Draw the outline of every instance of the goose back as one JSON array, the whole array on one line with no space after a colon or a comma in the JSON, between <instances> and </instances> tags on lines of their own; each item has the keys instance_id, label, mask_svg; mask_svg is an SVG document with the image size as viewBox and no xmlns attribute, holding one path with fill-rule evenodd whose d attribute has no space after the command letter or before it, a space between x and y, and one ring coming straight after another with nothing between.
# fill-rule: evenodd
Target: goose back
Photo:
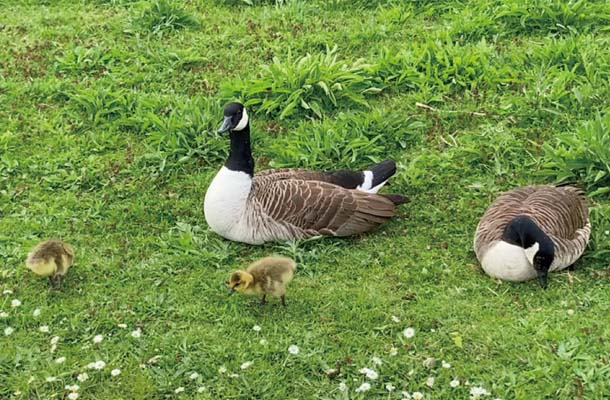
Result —
<instances>
[{"instance_id":1,"label":"goose back","mask_svg":"<svg viewBox=\"0 0 610 400\"><path fill-rule=\"evenodd\" d=\"M390 200L382 196L346 189L330 183L319 181L307 181L299 179L278 179L271 174L255 175L248 202L247 224L252 228L262 240L281 240L319 235L345 236L367 232L394 216L395 204Z\"/></svg>"}]
</instances>

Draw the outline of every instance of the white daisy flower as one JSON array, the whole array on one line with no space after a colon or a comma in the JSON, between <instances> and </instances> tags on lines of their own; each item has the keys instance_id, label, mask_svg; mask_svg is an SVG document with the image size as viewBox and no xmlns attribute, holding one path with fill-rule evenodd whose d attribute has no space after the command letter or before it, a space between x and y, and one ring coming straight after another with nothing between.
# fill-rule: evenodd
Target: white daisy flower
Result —
<instances>
[{"instance_id":1,"label":"white daisy flower","mask_svg":"<svg viewBox=\"0 0 610 400\"><path fill-rule=\"evenodd\" d=\"M391 392L395 390L395 386L390 383L386 383L385 387L388 392Z\"/></svg>"},{"instance_id":2,"label":"white daisy flower","mask_svg":"<svg viewBox=\"0 0 610 400\"><path fill-rule=\"evenodd\" d=\"M11 302L11 306L13 307L17 307L21 306L21 301L17 299L13 299Z\"/></svg>"},{"instance_id":3,"label":"white daisy flower","mask_svg":"<svg viewBox=\"0 0 610 400\"><path fill-rule=\"evenodd\" d=\"M174 392L176 394L177 394L181 393L185 391L185 388L183 387L179 387L175 389Z\"/></svg>"},{"instance_id":4,"label":"white daisy flower","mask_svg":"<svg viewBox=\"0 0 610 400\"><path fill-rule=\"evenodd\" d=\"M442 368L448 369L451 368L451 364L447 362L444 359L442 362Z\"/></svg>"},{"instance_id":5,"label":"white daisy flower","mask_svg":"<svg viewBox=\"0 0 610 400\"><path fill-rule=\"evenodd\" d=\"M85 382L89 377L87 373L82 373L77 376L77 380L81 382Z\"/></svg>"},{"instance_id":6,"label":"white daisy flower","mask_svg":"<svg viewBox=\"0 0 610 400\"><path fill-rule=\"evenodd\" d=\"M52 383L50 382L54 382L58 379L55 377L51 376L49 377L48 377L44 380L47 382Z\"/></svg>"},{"instance_id":7,"label":"white daisy flower","mask_svg":"<svg viewBox=\"0 0 610 400\"><path fill-rule=\"evenodd\" d=\"M403 400L411 400L411 395L410 393L406 391L402 391L401 393L403 397Z\"/></svg>"},{"instance_id":8,"label":"white daisy flower","mask_svg":"<svg viewBox=\"0 0 610 400\"><path fill-rule=\"evenodd\" d=\"M365 392L371 389L371 387L370 383L366 382L364 382L354 391L359 392Z\"/></svg>"},{"instance_id":9,"label":"white daisy flower","mask_svg":"<svg viewBox=\"0 0 610 400\"><path fill-rule=\"evenodd\" d=\"M137 329L131 332L131 336L134 338L140 338L141 336L141 330L142 329L138 328Z\"/></svg>"},{"instance_id":10,"label":"white daisy flower","mask_svg":"<svg viewBox=\"0 0 610 400\"><path fill-rule=\"evenodd\" d=\"M575 311L572 309L568 309L567 312L568 315L570 316L574 315Z\"/></svg>"},{"instance_id":11,"label":"white daisy flower","mask_svg":"<svg viewBox=\"0 0 610 400\"><path fill-rule=\"evenodd\" d=\"M3 292L3 294L7 295L7 294L11 295L9 294L13 294L13 291L9 289L5 289Z\"/></svg>"},{"instance_id":12,"label":"white daisy flower","mask_svg":"<svg viewBox=\"0 0 610 400\"><path fill-rule=\"evenodd\" d=\"M0 312L0 318L6 318L10 315L6 312Z\"/></svg>"},{"instance_id":13,"label":"white daisy flower","mask_svg":"<svg viewBox=\"0 0 610 400\"><path fill-rule=\"evenodd\" d=\"M490 395L490 391L489 393L485 388L481 387L472 387L470 390L470 395L474 398L476 399L482 396L486 396Z\"/></svg>"},{"instance_id":14,"label":"white daisy flower","mask_svg":"<svg viewBox=\"0 0 610 400\"><path fill-rule=\"evenodd\" d=\"M226 367L223 366L218 369L219 374L223 374L227 372L227 371Z\"/></svg>"},{"instance_id":15,"label":"white daisy flower","mask_svg":"<svg viewBox=\"0 0 610 400\"><path fill-rule=\"evenodd\" d=\"M372 357L372 362L376 365L382 365L382 360L378 357Z\"/></svg>"},{"instance_id":16,"label":"white daisy flower","mask_svg":"<svg viewBox=\"0 0 610 400\"><path fill-rule=\"evenodd\" d=\"M14 331L14 328L13 328L9 326L10 327L5 328L4 331L4 335L7 336L11 335Z\"/></svg>"},{"instance_id":17,"label":"white daisy flower","mask_svg":"<svg viewBox=\"0 0 610 400\"><path fill-rule=\"evenodd\" d=\"M117 326L122 329L126 329L127 328L127 324L121 323L120 322Z\"/></svg>"},{"instance_id":18,"label":"white daisy flower","mask_svg":"<svg viewBox=\"0 0 610 400\"><path fill-rule=\"evenodd\" d=\"M436 364L436 359L433 357L429 357L425 359L423 363L423 366L429 369L434 368Z\"/></svg>"},{"instance_id":19,"label":"white daisy flower","mask_svg":"<svg viewBox=\"0 0 610 400\"><path fill-rule=\"evenodd\" d=\"M254 331L259 332L260 332L262 328L260 326L256 325L255 324L252 328Z\"/></svg>"},{"instance_id":20,"label":"white daisy flower","mask_svg":"<svg viewBox=\"0 0 610 400\"><path fill-rule=\"evenodd\" d=\"M242 363L240 367L243 371L244 370L250 367L253 363L252 361L249 361Z\"/></svg>"},{"instance_id":21,"label":"white daisy flower","mask_svg":"<svg viewBox=\"0 0 610 400\"><path fill-rule=\"evenodd\" d=\"M196 372L194 372L189 375L189 379L194 380L198 378L199 376L200 375Z\"/></svg>"},{"instance_id":22,"label":"white daisy flower","mask_svg":"<svg viewBox=\"0 0 610 400\"><path fill-rule=\"evenodd\" d=\"M39 327L39 331L43 333L48 333L50 330L48 325L44 325Z\"/></svg>"},{"instance_id":23,"label":"white daisy flower","mask_svg":"<svg viewBox=\"0 0 610 400\"><path fill-rule=\"evenodd\" d=\"M348 389L347 384L346 386L345 382L341 382L339 385L339 390L342 392L346 392Z\"/></svg>"},{"instance_id":24,"label":"white daisy flower","mask_svg":"<svg viewBox=\"0 0 610 400\"><path fill-rule=\"evenodd\" d=\"M117 368L111 371L111 376L115 377L121 374L121 370Z\"/></svg>"},{"instance_id":25,"label":"white daisy flower","mask_svg":"<svg viewBox=\"0 0 610 400\"><path fill-rule=\"evenodd\" d=\"M610 231L608 230L607 229L604 233L606 234L604 235L610 235Z\"/></svg>"},{"instance_id":26,"label":"white daisy flower","mask_svg":"<svg viewBox=\"0 0 610 400\"><path fill-rule=\"evenodd\" d=\"M60 364L65 362L66 361L66 357L60 357L55 360L55 363Z\"/></svg>"},{"instance_id":27,"label":"white daisy flower","mask_svg":"<svg viewBox=\"0 0 610 400\"><path fill-rule=\"evenodd\" d=\"M72 385L66 385L65 388L66 390L74 392L79 390L79 385L74 384Z\"/></svg>"},{"instance_id":28,"label":"white daisy flower","mask_svg":"<svg viewBox=\"0 0 610 400\"><path fill-rule=\"evenodd\" d=\"M234 379L239 377L239 374L235 373L233 373L229 375L230 378L234 378Z\"/></svg>"},{"instance_id":29,"label":"white daisy flower","mask_svg":"<svg viewBox=\"0 0 610 400\"><path fill-rule=\"evenodd\" d=\"M396 347L392 347L390 350L390 355L392 356L396 356L398 353L398 349Z\"/></svg>"},{"instance_id":30,"label":"white daisy flower","mask_svg":"<svg viewBox=\"0 0 610 400\"><path fill-rule=\"evenodd\" d=\"M415 333L415 331L413 328L409 327L409 328L404 329L403 334L405 337L409 339L414 337Z\"/></svg>"},{"instance_id":31,"label":"white daisy flower","mask_svg":"<svg viewBox=\"0 0 610 400\"><path fill-rule=\"evenodd\" d=\"M391 318L393 322L398 323L400 322L400 320L397 316L393 315L392 314Z\"/></svg>"},{"instance_id":32,"label":"white daisy flower","mask_svg":"<svg viewBox=\"0 0 610 400\"><path fill-rule=\"evenodd\" d=\"M94 364L94 368L98 370L101 370L105 368L106 364L103 360L97 360Z\"/></svg>"},{"instance_id":33,"label":"white daisy flower","mask_svg":"<svg viewBox=\"0 0 610 400\"><path fill-rule=\"evenodd\" d=\"M374 380L378 378L378 373L375 371L371 369L365 367L365 368L360 369L359 372L364 375L368 378L372 380Z\"/></svg>"},{"instance_id":34,"label":"white daisy flower","mask_svg":"<svg viewBox=\"0 0 610 400\"><path fill-rule=\"evenodd\" d=\"M198 393L202 393L206 391L208 389L204 386L202 386L198 388L197 391Z\"/></svg>"},{"instance_id":35,"label":"white daisy flower","mask_svg":"<svg viewBox=\"0 0 610 400\"><path fill-rule=\"evenodd\" d=\"M68 397L69 400L74 400L78 399L79 395L80 394L76 392L73 392L69 393L67 397Z\"/></svg>"},{"instance_id":36,"label":"white daisy flower","mask_svg":"<svg viewBox=\"0 0 610 400\"><path fill-rule=\"evenodd\" d=\"M36 317L40 316L41 312L41 309L40 308L36 308L33 312L33 316Z\"/></svg>"},{"instance_id":37,"label":"white daisy flower","mask_svg":"<svg viewBox=\"0 0 610 400\"><path fill-rule=\"evenodd\" d=\"M412 397L413 400L422 400L424 397L424 395L420 392L413 392Z\"/></svg>"},{"instance_id":38,"label":"white daisy flower","mask_svg":"<svg viewBox=\"0 0 610 400\"><path fill-rule=\"evenodd\" d=\"M94 344L98 344L102 342L104 338L104 336L100 334L99 334L95 336L94 335L93 342Z\"/></svg>"},{"instance_id":39,"label":"white daisy flower","mask_svg":"<svg viewBox=\"0 0 610 400\"><path fill-rule=\"evenodd\" d=\"M266 346L267 342L265 339L261 339L259 342L259 344L264 346L265 344Z\"/></svg>"},{"instance_id":40,"label":"white daisy flower","mask_svg":"<svg viewBox=\"0 0 610 400\"><path fill-rule=\"evenodd\" d=\"M428 377L426 381L426 385L431 388L433 387L435 382L435 378L433 377Z\"/></svg>"},{"instance_id":41,"label":"white daisy flower","mask_svg":"<svg viewBox=\"0 0 610 400\"><path fill-rule=\"evenodd\" d=\"M60 337L59 336L55 336L51 339L50 343L53 345L57 345L60 339Z\"/></svg>"},{"instance_id":42,"label":"white daisy flower","mask_svg":"<svg viewBox=\"0 0 610 400\"><path fill-rule=\"evenodd\" d=\"M288 347L288 352L294 355L297 355L299 352L300 351L298 346L293 344Z\"/></svg>"},{"instance_id":43,"label":"white daisy flower","mask_svg":"<svg viewBox=\"0 0 610 400\"><path fill-rule=\"evenodd\" d=\"M460 381L457 379L455 379L451 381L450 384L451 387L454 388L458 387L460 385Z\"/></svg>"}]
</instances>

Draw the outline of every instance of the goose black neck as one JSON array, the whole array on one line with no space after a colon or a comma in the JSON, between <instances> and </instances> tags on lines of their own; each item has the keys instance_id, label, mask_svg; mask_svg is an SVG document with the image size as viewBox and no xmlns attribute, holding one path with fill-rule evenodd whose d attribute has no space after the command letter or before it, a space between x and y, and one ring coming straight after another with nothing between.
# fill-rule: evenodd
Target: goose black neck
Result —
<instances>
[{"instance_id":1,"label":"goose black neck","mask_svg":"<svg viewBox=\"0 0 610 400\"><path fill-rule=\"evenodd\" d=\"M230 131L230 139L231 143L229 156L225 164L226 167L231 170L244 172L253 177L254 167L254 161L251 154L250 133L250 128L248 123L243 130L237 131Z\"/></svg>"},{"instance_id":2,"label":"goose black neck","mask_svg":"<svg viewBox=\"0 0 610 400\"><path fill-rule=\"evenodd\" d=\"M529 248L537 242L539 245L539 252L554 256L554 246L552 241L549 237L530 216L521 215L514 218L507 226L504 232L502 239L511 244L517 245L525 249Z\"/></svg>"}]
</instances>

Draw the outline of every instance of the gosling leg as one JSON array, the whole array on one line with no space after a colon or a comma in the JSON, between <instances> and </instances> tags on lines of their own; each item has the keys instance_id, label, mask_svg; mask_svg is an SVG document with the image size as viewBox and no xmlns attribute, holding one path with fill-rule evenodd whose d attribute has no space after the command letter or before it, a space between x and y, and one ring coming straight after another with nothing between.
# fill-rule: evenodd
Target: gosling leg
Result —
<instances>
[{"instance_id":1,"label":"gosling leg","mask_svg":"<svg viewBox=\"0 0 610 400\"><path fill-rule=\"evenodd\" d=\"M261 305L263 305L263 306L267 303L266 298L266 294L264 294L261 301Z\"/></svg>"},{"instance_id":2,"label":"gosling leg","mask_svg":"<svg viewBox=\"0 0 610 400\"><path fill-rule=\"evenodd\" d=\"M283 295L280 297L282 305L285 307L286 307L285 296L286 295Z\"/></svg>"}]
</instances>

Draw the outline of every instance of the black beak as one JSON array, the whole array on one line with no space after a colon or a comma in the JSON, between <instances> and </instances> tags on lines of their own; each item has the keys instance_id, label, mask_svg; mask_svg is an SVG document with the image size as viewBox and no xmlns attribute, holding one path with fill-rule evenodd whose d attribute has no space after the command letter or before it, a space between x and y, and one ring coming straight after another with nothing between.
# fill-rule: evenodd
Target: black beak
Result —
<instances>
[{"instance_id":1,"label":"black beak","mask_svg":"<svg viewBox=\"0 0 610 400\"><path fill-rule=\"evenodd\" d=\"M217 132L220 133L222 133L228 131L231 127L231 122L232 118L230 117L225 116L224 119L224 120L220 128L219 128Z\"/></svg>"},{"instance_id":2,"label":"black beak","mask_svg":"<svg viewBox=\"0 0 610 400\"><path fill-rule=\"evenodd\" d=\"M233 294L235 291L235 289L234 288L230 288L229 291L229 295Z\"/></svg>"},{"instance_id":3,"label":"black beak","mask_svg":"<svg viewBox=\"0 0 610 400\"><path fill-rule=\"evenodd\" d=\"M547 273L539 273L538 277L538 281L540 285L543 289L546 289L548 285L548 277Z\"/></svg>"}]
</instances>

